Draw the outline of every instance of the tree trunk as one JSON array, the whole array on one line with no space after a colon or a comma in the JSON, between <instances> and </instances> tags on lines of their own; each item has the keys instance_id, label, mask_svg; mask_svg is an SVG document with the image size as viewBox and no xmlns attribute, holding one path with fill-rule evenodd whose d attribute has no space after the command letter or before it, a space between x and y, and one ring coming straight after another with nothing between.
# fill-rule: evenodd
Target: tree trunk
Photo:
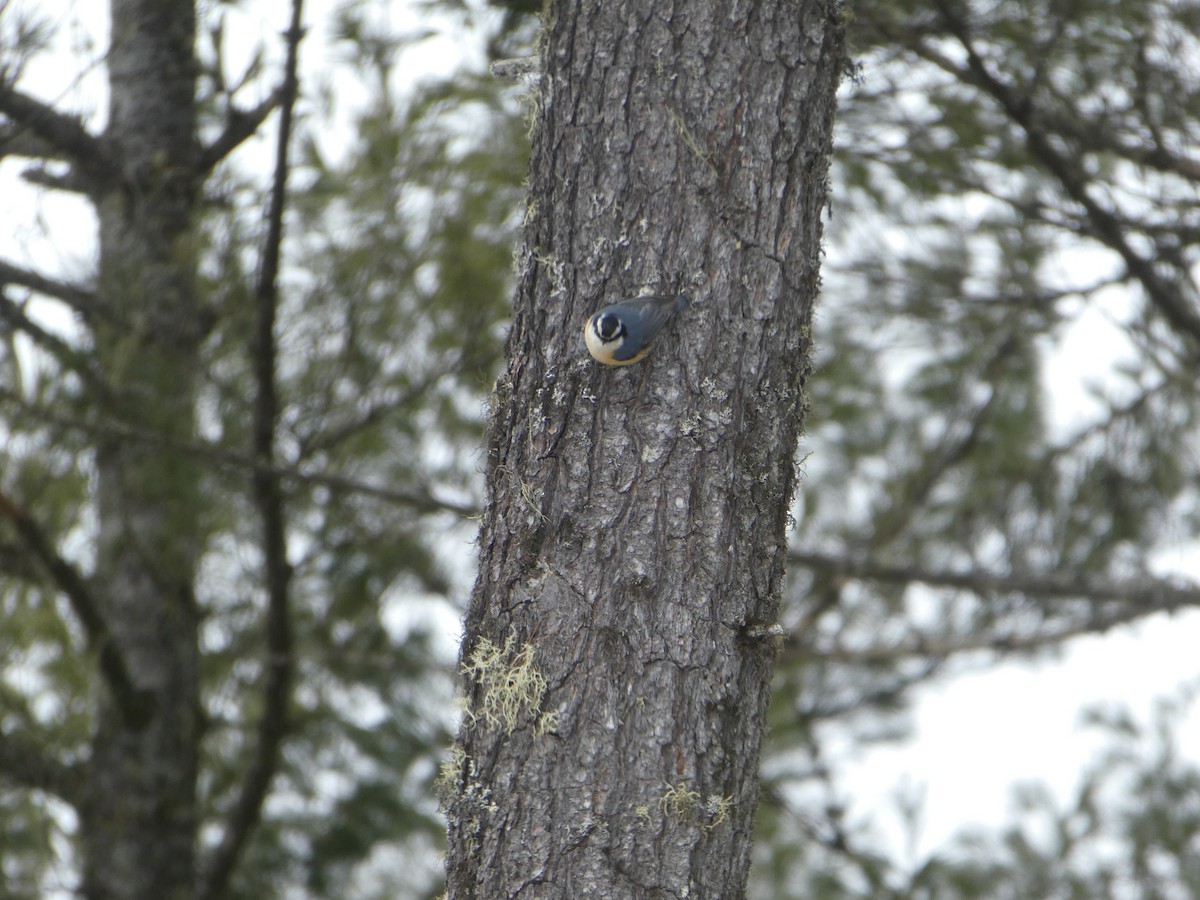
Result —
<instances>
[{"instance_id":1,"label":"tree trunk","mask_svg":"<svg viewBox=\"0 0 1200 900\"><path fill-rule=\"evenodd\" d=\"M113 439L99 445L96 455L98 541L93 587L112 642L123 657L138 697L135 704L102 687L97 710L87 796L80 827L84 858L83 894L90 898L183 898L193 893L199 708L197 622L192 588L200 542L198 473L193 462L161 446ZM121 168L119 177L94 190L99 219L99 297L116 312L115 321L94 323L95 357L106 386L104 414L135 429L180 439L191 439L201 323L194 287L193 227L198 195L194 55L195 13L191 0L111 0L112 38L107 58L111 95L105 144Z\"/></svg>"},{"instance_id":2,"label":"tree trunk","mask_svg":"<svg viewBox=\"0 0 1200 900\"><path fill-rule=\"evenodd\" d=\"M497 385L488 449L488 502L481 527L481 566L466 623L463 653L468 705L450 780L448 881L450 897L738 897L744 892L757 796L757 767L775 648L768 632L777 610L808 360L836 87L844 66L838 6L833 0L764 0L752 3L556 3L547 22L528 215L507 372ZM625 368L599 367L585 353L580 330L591 311L650 286L660 293L681 288L694 296L643 363Z\"/></svg>"}]
</instances>

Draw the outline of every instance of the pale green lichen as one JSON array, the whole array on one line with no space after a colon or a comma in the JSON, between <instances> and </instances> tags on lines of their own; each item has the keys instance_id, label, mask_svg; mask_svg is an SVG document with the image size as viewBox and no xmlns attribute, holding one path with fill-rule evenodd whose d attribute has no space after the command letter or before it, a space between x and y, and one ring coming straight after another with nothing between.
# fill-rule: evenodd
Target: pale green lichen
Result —
<instances>
[{"instance_id":1,"label":"pale green lichen","mask_svg":"<svg viewBox=\"0 0 1200 900\"><path fill-rule=\"evenodd\" d=\"M478 707L467 709L468 725L481 721L489 727L498 727L509 733L531 716L541 701L546 689L546 680L534 664L534 646L528 642L517 650L515 633L511 633L501 648L486 637L480 640L462 666L462 672L483 688ZM552 717L543 730L549 730L549 725L556 725L556 720Z\"/></svg>"},{"instance_id":2,"label":"pale green lichen","mask_svg":"<svg viewBox=\"0 0 1200 900\"><path fill-rule=\"evenodd\" d=\"M439 772L432 785L432 789L441 809L445 811L449 809L457 798L459 792L460 782L466 758L465 751L460 744L455 744L450 747L446 756L439 765Z\"/></svg>"},{"instance_id":3,"label":"pale green lichen","mask_svg":"<svg viewBox=\"0 0 1200 900\"><path fill-rule=\"evenodd\" d=\"M700 807L701 794L688 788L685 782L681 781L677 785L664 784L665 790L659 802L664 813L681 823L690 821Z\"/></svg>"},{"instance_id":4,"label":"pale green lichen","mask_svg":"<svg viewBox=\"0 0 1200 900\"><path fill-rule=\"evenodd\" d=\"M659 805L664 814L682 824L698 824L705 831L710 831L727 822L733 807L733 797L711 794L704 800L699 792L689 788L686 782L681 781L674 785L664 784L665 791L659 800ZM650 810L645 805L635 808L634 813L638 820L649 824Z\"/></svg>"},{"instance_id":5,"label":"pale green lichen","mask_svg":"<svg viewBox=\"0 0 1200 900\"><path fill-rule=\"evenodd\" d=\"M557 733L559 721L559 715L558 711L546 711L538 719L534 728L534 734L539 737Z\"/></svg>"},{"instance_id":6,"label":"pale green lichen","mask_svg":"<svg viewBox=\"0 0 1200 900\"><path fill-rule=\"evenodd\" d=\"M705 802L703 808L707 820L703 826L705 830L712 830L726 822L733 807L733 796L723 796L716 794L711 794Z\"/></svg>"},{"instance_id":7,"label":"pale green lichen","mask_svg":"<svg viewBox=\"0 0 1200 900\"><path fill-rule=\"evenodd\" d=\"M434 791L439 801L439 806L452 826L457 826L463 839L467 854L472 855L478 850L479 837L499 810L498 805L493 801L491 789L480 780L478 769L474 760L467 756L463 748L456 744L449 752L439 769L439 775L434 784Z\"/></svg>"},{"instance_id":8,"label":"pale green lichen","mask_svg":"<svg viewBox=\"0 0 1200 900\"><path fill-rule=\"evenodd\" d=\"M527 482L514 470L505 466L497 466L497 475L511 476L517 485L519 494L524 505L540 522L544 522L548 519L542 511L540 498L536 494L531 485Z\"/></svg>"}]
</instances>

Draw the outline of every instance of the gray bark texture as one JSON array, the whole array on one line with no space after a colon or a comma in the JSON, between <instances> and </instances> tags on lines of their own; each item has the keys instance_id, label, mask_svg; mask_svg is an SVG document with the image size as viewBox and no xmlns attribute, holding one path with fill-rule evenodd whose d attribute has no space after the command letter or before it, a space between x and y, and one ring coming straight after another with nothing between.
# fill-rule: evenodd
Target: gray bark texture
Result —
<instances>
[{"instance_id":1,"label":"gray bark texture","mask_svg":"<svg viewBox=\"0 0 1200 900\"><path fill-rule=\"evenodd\" d=\"M450 898L737 897L744 895L757 797L757 767L776 647L763 633L776 617L808 366L836 88L844 68L841 10L833 0L626 0L609 3L554 2L548 10L530 179L530 198L507 370L497 386L488 445L488 498L480 533L481 566L466 623L462 657L467 704L459 745L443 778L449 823L448 890ZM591 311L645 289L687 291L695 302L673 321L646 362L625 368L597 366L585 353L580 331Z\"/></svg>"},{"instance_id":2,"label":"gray bark texture","mask_svg":"<svg viewBox=\"0 0 1200 900\"><path fill-rule=\"evenodd\" d=\"M82 893L90 899L191 897L195 880L196 779L199 738L198 623L192 590L199 547L199 478L194 462L162 447L111 438L96 453L98 539L92 588L111 642L126 664L137 698L116 695L109 681L100 686L92 751L80 829L84 869ZM112 38L106 61L111 89L108 125L101 142L118 171L96 179L90 189L99 214L98 295L113 314L93 323L96 363L104 377L104 415L131 428L185 440L191 439L201 319L194 287L193 226L198 192L194 47L195 15L191 0L111 0Z\"/></svg>"}]
</instances>

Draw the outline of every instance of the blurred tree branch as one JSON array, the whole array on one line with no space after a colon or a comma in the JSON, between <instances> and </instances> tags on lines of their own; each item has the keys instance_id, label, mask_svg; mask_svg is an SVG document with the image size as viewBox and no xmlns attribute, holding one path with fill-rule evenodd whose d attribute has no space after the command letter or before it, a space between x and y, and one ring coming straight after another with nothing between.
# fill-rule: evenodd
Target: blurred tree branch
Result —
<instances>
[{"instance_id":1,"label":"blurred tree branch","mask_svg":"<svg viewBox=\"0 0 1200 900\"><path fill-rule=\"evenodd\" d=\"M789 554L789 561L795 565L848 578L903 584L915 583L966 590L982 595L997 593L1017 593L1040 599L1089 599L1096 602L1114 602L1141 607L1145 612L1170 611L1200 605L1200 586L1173 584L1160 580L1131 583L1117 583L1084 579L1068 576L1016 574L1000 575L974 570L967 572L930 569L914 565L891 565L870 560L793 550Z\"/></svg>"},{"instance_id":2,"label":"blurred tree branch","mask_svg":"<svg viewBox=\"0 0 1200 900\"><path fill-rule=\"evenodd\" d=\"M272 93L269 97L256 106L248 109L233 107L228 111L226 125L222 133L202 150L197 164L198 170L202 173L208 173L219 163L245 141L256 134L262 124L274 109L280 105L283 93L282 88Z\"/></svg>"},{"instance_id":3,"label":"blurred tree branch","mask_svg":"<svg viewBox=\"0 0 1200 900\"><path fill-rule=\"evenodd\" d=\"M1122 583L1065 576L1020 574L998 575L976 570L961 572L925 568L917 565L896 565L835 555L793 550L788 554L790 563L840 579L871 581L903 586L915 584L969 591L984 599L997 594L1020 594L1032 600L1086 600L1094 606L1089 616L1052 629L1042 627L1027 634L991 632L961 635L923 635L910 628L910 638L890 644L849 647L827 644L803 647L795 651L801 656L861 663L916 657L942 659L958 653L983 650L1002 652L1024 652L1061 644L1073 638L1089 634L1098 634L1158 612L1171 612L1200 606L1200 586L1171 583L1161 579Z\"/></svg>"},{"instance_id":4,"label":"blurred tree branch","mask_svg":"<svg viewBox=\"0 0 1200 900\"><path fill-rule=\"evenodd\" d=\"M44 747L17 734L7 734L0 730L0 776L12 783L26 788L47 791L77 808L83 800L84 777L79 767L57 761L47 754Z\"/></svg>"},{"instance_id":5,"label":"blurred tree branch","mask_svg":"<svg viewBox=\"0 0 1200 900\"><path fill-rule=\"evenodd\" d=\"M1153 260L1137 252L1129 241L1126 221L1118 214L1105 208L1094 196L1084 168L1057 146L1062 136L1049 131L1045 120L1028 93L1020 93L991 71L976 47L969 25L954 5L946 0L935 0L948 31L966 52L966 66L962 66L923 41L912 45L915 52L964 82L979 88L994 101L1010 120L1024 132L1029 152L1058 182L1067 196L1082 208L1086 216L1084 224L1087 233L1119 255L1130 273L1143 287L1149 300L1175 329L1194 343L1200 343L1200 314L1196 311L1194 298L1184 297L1179 287L1160 273Z\"/></svg>"},{"instance_id":6,"label":"blurred tree branch","mask_svg":"<svg viewBox=\"0 0 1200 900\"><path fill-rule=\"evenodd\" d=\"M0 542L0 574L30 583L36 580L43 574L35 562L31 560L27 550L23 545L8 541Z\"/></svg>"},{"instance_id":7,"label":"blurred tree branch","mask_svg":"<svg viewBox=\"0 0 1200 900\"><path fill-rule=\"evenodd\" d=\"M302 0L293 0L283 84L278 96L281 112L267 230L255 293L256 322L253 357L256 392L253 421L254 470L252 474L254 502L261 520L261 546L267 600L265 677L262 689L262 708L254 747L234 805L226 819L223 836L204 869L199 897L210 900L223 896L247 841L262 817L263 804L279 766L282 745L291 727L289 711L295 674L291 604L292 568L287 558L287 520L281 478L274 470L279 410L276 372L278 351L275 332L279 300L279 271L290 164L288 158L294 108L298 93L298 48L304 33L302 26ZM271 109L261 106L259 123ZM236 147L236 133L226 142ZM256 121L246 136L258 127Z\"/></svg>"},{"instance_id":8,"label":"blurred tree branch","mask_svg":"<svg viewBox=\"0 0 1200 900\"><path fill-rule=\"evenodd\" d=\"M11 124L3 129L5 143L0 146L0 156L10 149L35 153L40 158L57 155L69 161L91 190L98 190L101 185L109 184L121 178L121 167L112 159L104 140L89 132L77 117L62 113L17 89L0 82L0 113L11 119ZM29 143L35 138L42 143Z\"/></svg>"},{"instance_id":9,"label":"blurred tree branch","mask_svg":"<svg viewBox=\"0 0 1200 900\"><path fill-rule=\"evenodd\" d=\"M88 583L75 567L60 555L38 525L19 504L0 492L0 515L7 519L31 554L47 569L59 590L66 596L73 611L83 627L91 647L98 655L100 669L122 715L133 726L145 722L149 714L150 694L134 684L125 659L115 642Z\"/></svg>"},{"instance_id":10,"label":"blurred tree branch","mask_svg":"<svg viewBox=\"0 0 1200 900\"><path fill-rule=\"evenodd\" d=\"M353 478L322 471L304 471L297 467L280 463L268 464L250 455L215 444L181 439L129 425L114 419L86 421L55 412L27 401L4 387L0 387L0 401L16 405L47 422L93 435L100 435L165 447L205 459L223 468L252 472L263 471L290 482L326 488L334 492L367 496L389 503L412 508L423 514L446 512L472 518L480 513L477 506L436 497L426 489L409 490L372 484Z\"/></svg>"},{"instance_id":11,"label":"blurred tree branch","mask_svg":"<svg viewBox=\"0 0 1200 900\"><path fill-rule=\"evenodd\" d=\"M0 287L9 284L25 287L63 302L78 312L89 315L97 313L108 314L95 292L78 285L52 278L4 260L0 260Z\"/></svg>"},{"instance_id":12,"label":"blurred tree branch","mask_svg":"<svg viewBox=\"0 0 1200 900\"><path fill-rule=\"evenodd\" d=\"M39 325L28 316L23 305L13 302L0 283L0 331L19 331L58 360L67 370L75 372L97 397L107 396L108 392L101 375L94 369L88 356L74 347L68 342ZM5 390L0 387L0 399L4 398Z\"/></svg>"}]
</instances>

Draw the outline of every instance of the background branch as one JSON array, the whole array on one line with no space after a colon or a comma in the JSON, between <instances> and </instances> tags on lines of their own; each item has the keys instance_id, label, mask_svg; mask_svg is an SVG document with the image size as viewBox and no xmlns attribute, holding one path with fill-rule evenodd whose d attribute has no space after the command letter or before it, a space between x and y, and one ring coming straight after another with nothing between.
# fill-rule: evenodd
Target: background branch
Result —
<instances>
[{"instance_id":1,"label":"background branch","mask_svg":"<svg viewBox=\"0 0 1200 900\"><path fill-rule=\"evenodd\" d=\"M0 85L0 113L9 117L15 124L7 130L10 140L15 140L22 127L73 164L79 172L86 175L94 188L120 177L120 167L111 159L103 140L92 134L77 117L67 115L14 88ZM38 156L49 155L43 151Z\"/></svg>"},{"instance_id":2,"label":"background branch","mask_svg":"<svg viewBox=\"0 0 1200 900\"><path fill-rule=\"evenodd\" d=\"M971 652L1022 653L1062 645L1073 638L1105 632L1157 612L1173 612L1183 608L1200 606L1200 586L1182 586L1155 579L1136 583L1118 583L1049 575L997 575L979 571L957 572L875 562L793 550L789 555L790 562L835 577L902 585L917 584L968 591L984 598L998 594L1017 594L1041 600L1084 600L1096 605L1086 617L1053 628L1041 627L1028 633L989 631L972 634L926 634L910 627L905 637L886 644L847 646L826 641L818 645L807 639L808 626L795 629L786 654L791 657L870 665L914 658L944 660L954 655Z\"/></svg>"},{"instance_id":3,"label":"background branch","mask_svg":"<svg viewBox=\"0 0 1200 900\"><path fill-rule=\"evenodd\" d=\"M298 46L302 37L302 0L293 0L284 83L281 89L281 111L267 233L255 295L257 317L254 366L257 388L253 438L255 459L263 465L253 472L254 499L261 518L263 555L267 596L265 682L263 688L264 706L257 733L257 742L236 802L227 821L224 835L208 865L198 896L210 900L225 895L231 874L253 829L261 819L262 806L278 767L282 743L290 726L288 710L294 677L294 665L290 597L291 569L286 553L284 498L280 478L273 471L278 413L275 328L278 302L278 280L289 164L288 154L294 106L298 92L297 69Z\"/></svg>"},{"instance_id":4,"label":"background branch","mask_svg":"<svg viewBox=\"0 0 1200 900\"><path fill-rule=\"evenodd\" d=\"M789 553L789 562L813 570L855 579L900 584L915 583L966 590L982 595L1001 593L1015 593L1042 599L1085 599L1101 602L1114 602L1137 608L1143 612L1168 611L1200 605L1200 586L1172 584L1159 580L1131 583L1091 580L1068 576L1044 575L1001 575L978 571L958 572L926 568L914 565L893 565L849 557L794 550Z\"/></svg>"},{"instance_id":5,"label":"background branch","mask_svg":"<svg viewBox=\"0 0 1200 900\"><path fill-rule=\"evenodd\" d=\"M34 582L43 577L43 573L36 562L30 558L28 551L24 546L15 542L0 542L0 573L9 578L30 583Z\"/></svg>"},{"instance_id":6,"label":"background branch","mask_svg":"<svg viewBox=\"0 0 1200 900\"><path fill-rule=\"evenodd\" d=\"M938 54L928 57L964 81L981 89L996 102L1005 115L1025 133L1028 150L1057 180L1068 197L1083 209L1087 217L1087 229L1090 234L1121 257L1130 273L1143 287L1149 300L1175 329L1195 342L1200 342L1200 316L1190 298L1184 297L1178 289L1156 269L1154 261L1139 254L1130 243L1126 234L1126 223L1116 214L1104 208L1092 195L1082 167L1055 147L1051 135L1044 130L1031 99L1018 93L991 72L973 42L968 25L947 0L938 0L937 4L949 31L968 54L966 69L949 62Z\"/></svg>"},{"instance_id":7,"label":"background branch","mask_svg":"<svg viewBox=\"0 0 1200 900\"><path fill-rule=\"evenodd\" d=\"M0 777L22 787L46 791L77 807L82 799L84 783L83 773L78 767L66 764L48 756L40 746L22 736L0 732Z\"/></svg>"},{"instance_id":8,"label":"background branch","mask_svg":"<svg viewBox=\"0 0 1200 900\"><path fill-rule=\"evenodd\" d=\"M1051 630L1041 630L1027 634L931 635L915 634L907 639L891 644L850 647L835 645L799 648L788 653L794 656L846 663L873 665L905 659L917 658L943 660L958 654L986 651L1004 654L1023 653L1062 645L1073 638L1104 633L1113 628L1130 623L1158 609L1130 606L1119 606L1107 611L1100 611L1081 622ZM1167 605L1161 609L1174 610L1174 606Z\"/></svg>"},{"instance_id":9,"label":"background branch","mask_svg":"<svg viewBox=\"0 0 1200 900\"><path fill-rule=\"evenodd\" d=\"M61 174L54 173L41 166L32 166L22 172L22 177L26 182L59 191L80 194L87 194L90 188L90 181L78 175L76 170L72 169L65 173Z\"/></svg>"},{"instance_id":10,"label":"background branch","mask_svg":"<svg viewBox=\"0 0 1200 900\"><path fill-rule=\"evenodd\" d=\"M53 356L68 369L75 372L98 396L105 396L108 392L101 375L92 368L90 359L59 337L46 330L29 318L22 306L12 301L0 286L0 331L15 330L24 334Z\"/></svg>"},{"instance_id":11,"label":"background branch","mask_svg":"<svg viewBox=\"0 0 1200 900\"><path fill-rule=\"evenodd\" d=\"M70 563L60 556L35 522L10 498L0 492L0 514L9 521L26 547L48 570L57 586L67 598L76 616L83 626L91 648L98 654L100 669L121 713L130 724L137 726L147 721L150 710L151 699L148 693L137 688L133 682L124 659L113 639L98 604L85 580Z\"/></svg>"},{"instance_id":12,"label":"background branch","mask_svg":"<svg viewBox=\"0 0 1200 900\"><path fill-rule=\"evenodd\" d=\"M27 128L11 120L0 125L0 158L11 156L42 160L61 160L64 156L54 145L32 132Z\"/></svg>"},{"instance_id":13,"label":"background branch","mask_svg":"<svg viewBox=\"0 0 1200 900\"><path fill-rule=\"evenodd\" d=\"M0 285L11 284L26 287L38 293L60 300L80 313L89 314L107 312L93 291L61 280L50 278L32 270L21 267L7 261L0 260Z\"/></svg>"},{"instance_id":14,"label":"background branch","mask_svg":"<svg viewBox=\"0 0 1200 900\"><path fill-rule=\"evenodd\" d=\"M323 487L337 493L356 494L407 507L424 514L447 512L466 517L476 517L480 511L476 505L436 497L426 489L408 490L372 484L351 477L316 471L304 471L293 465L267 462L247 453L243 453L215 444L183 439L109 419L87 421L57 412L29 402L12 391L0 386L0 401L14 404L43 420L64 428L76 429L90 435L99 435L159 446L207 460L217 466L252 473L265 473L287 482Z\"/></svg>"},{"instance_id":15,"label":"background branch","mask_svg":"<svg viewBox=\"0 0 1200 900\"><path fill-rule=\"evenodd\" d=\"M231 108L228 114L225 129L217 138L202 150L198 163L198 170L202 173L207 173L241 144L255 134L261 125L270 114L281 102L283 91L281 89L274 92L260 104L250 109Z\"/></svg>"}]
</instances>

